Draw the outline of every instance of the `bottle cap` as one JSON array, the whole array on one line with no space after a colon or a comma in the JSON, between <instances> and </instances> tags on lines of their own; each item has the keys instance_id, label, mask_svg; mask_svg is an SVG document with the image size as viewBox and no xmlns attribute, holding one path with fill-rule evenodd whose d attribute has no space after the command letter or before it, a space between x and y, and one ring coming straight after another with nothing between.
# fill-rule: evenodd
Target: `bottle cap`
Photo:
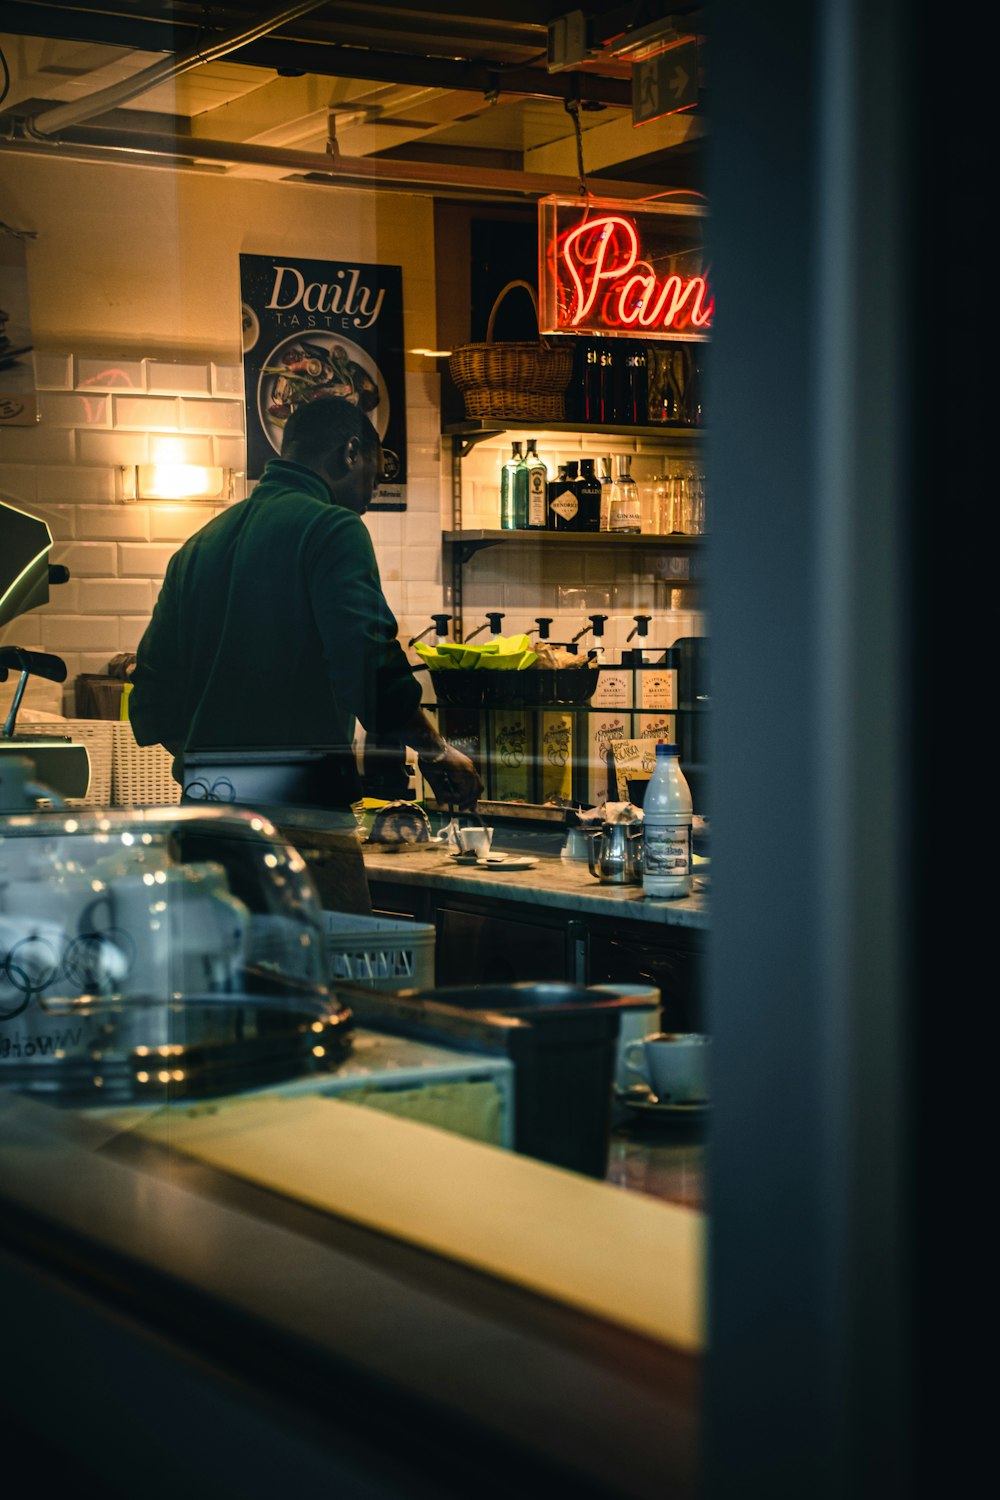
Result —
<instances>
[{"instance_id":1,"label":"bottle cap","mask_svg":"<svg viewBox=\"0 0 1000 1500\"><path fill-rule=\"evenodd\" d=\"M679 748L677 744L658 741L656 747L656 757L665 756L679 755Z\"/></svg>"}]
</instances>

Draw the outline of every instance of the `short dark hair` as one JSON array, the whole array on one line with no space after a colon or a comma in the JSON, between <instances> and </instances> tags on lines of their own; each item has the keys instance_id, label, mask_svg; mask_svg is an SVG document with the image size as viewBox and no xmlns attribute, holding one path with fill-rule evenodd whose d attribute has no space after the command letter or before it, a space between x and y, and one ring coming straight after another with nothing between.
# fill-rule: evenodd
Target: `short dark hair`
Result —
<instances>
[{"instance_id":1,"label":"short dark hair","mask_svg":"<svg viewBox=\"0 0 1000 1500\"><path fill-rule=\"evenodd\" d=\"M379 441L378 433L365 413L352 403L339 396L319 396L295 409L285 423L280 455L288 459L320 460L333 451L344 446L351 438L356 438L365 452L377 448Z\"/></svg>"}]
</instances>

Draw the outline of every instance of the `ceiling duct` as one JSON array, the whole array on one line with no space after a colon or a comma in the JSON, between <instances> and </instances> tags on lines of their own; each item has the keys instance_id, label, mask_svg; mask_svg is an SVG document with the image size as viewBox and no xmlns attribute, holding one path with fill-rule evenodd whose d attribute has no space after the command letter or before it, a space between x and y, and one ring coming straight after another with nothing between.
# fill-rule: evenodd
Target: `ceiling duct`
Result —
<instances>
[{"instance_id":1,"label":"ceiling duct","mask_svg":"<svg viewBox=\"0 0 1000 1500\"><path fill-rule=\"evenodd\" d=\"M198 46L154 64L132 76L83 98L59 105L38 114L25 124L28 134L40 139L46 139L69 127L103 114L192 69L227 55L305 14L320 8L328 0L300 0L295 4L282 6L234 29L210 43Z\"/></svg>"}]
</instances>

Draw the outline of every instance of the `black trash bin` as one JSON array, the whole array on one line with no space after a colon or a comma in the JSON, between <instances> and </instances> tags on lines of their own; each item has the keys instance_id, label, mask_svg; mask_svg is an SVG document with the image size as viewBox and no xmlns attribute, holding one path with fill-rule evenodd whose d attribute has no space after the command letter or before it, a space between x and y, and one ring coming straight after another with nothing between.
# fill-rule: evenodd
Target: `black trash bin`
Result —
<instances>
[{"instance_id":1,"label":"black trash bin","mask_svg":"<svg viewBox=\"0 0 1000 1500\"><path fill-rule=\"evenodd\" d=\"M522 1154L602 1180L607 1172L615 1063L620 1014L630 1000L562 983L521 983L508 985L462 986L356 997L359 1023L469 1051L501 1052L509 1057L515 1068L514 1149Z\"/></svg>"}]
</instances>

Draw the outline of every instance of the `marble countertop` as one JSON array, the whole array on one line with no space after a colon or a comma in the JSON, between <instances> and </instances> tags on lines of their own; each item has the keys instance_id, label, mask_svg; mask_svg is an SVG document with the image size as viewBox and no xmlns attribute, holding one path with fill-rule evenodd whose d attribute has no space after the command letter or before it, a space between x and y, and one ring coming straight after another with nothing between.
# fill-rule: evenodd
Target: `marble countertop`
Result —
<instances>
[{"instance_id":1,"label":"marble countertop","mask_svg":"<svg viewBox=\"0 0 1000 1500\"><path fill-rule=\"evenodd\" d=\"M368 876L402 885L424 887L505 901L518 901L605 917L704 929L709 927L710 902L707 893L697 891L690 897L674 900L645 898L640 886L600 885L583 861L567 861L553 855L538 855L536 865L526 870L460 866L436 846L408 846L405 852L392 852L364 845L363 852Z\"/></svg>"}]
</instances>

